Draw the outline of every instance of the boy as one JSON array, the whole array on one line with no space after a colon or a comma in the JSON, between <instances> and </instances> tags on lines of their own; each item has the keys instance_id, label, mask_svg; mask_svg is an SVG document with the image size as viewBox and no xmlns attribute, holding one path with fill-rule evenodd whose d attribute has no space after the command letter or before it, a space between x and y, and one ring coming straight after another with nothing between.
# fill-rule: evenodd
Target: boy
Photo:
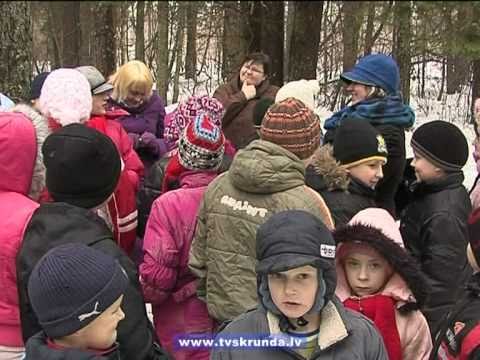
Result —
<instances>
[{"instance_id":1,"label":"boy","mask_svg":"<svg viewBox=\"0 0 480 360\"><path fill-rule=\"evenodd\" d=\"M29 296L34 310L44 331L30 338L26 346L26 359L38 360L45 359L118 359L118 351L115 345L117 325L125 316L121 308L124 293L129 281L125 271L115 259L86 245L72 243L59 246L46 253L33 269L28 285Z\"/></svg>"},{"instance_id":2,"label":"boy","mask_svg":"<svg viewBox=\"0 0 480 360\"><path fill-rule=\"evenodd\" d=\"M467 262L466 251L468 242L467 221L471 206L467 191L463 185L464 176L462 170L468 158L468 145L464 135L456 126L444 121L432 121L421 126L413 133L411 144L414 154L414 158L411 164L415 171L416 180L411 187L413 199L403 212L401 218L401 231L406 247L420 263L422 271L426 276L432 295L423 306L422 311L426 317L432 334L436 332L439 320L449 311L457 296L471 274L471 269Z\"/></svg>"},{"instance_id":3,"label":"boy","mask_svg":"<svg viewBox=\"0 0 480 360\"><path fill-rule=\"evenodd\" d=\"M329 145L322 146L314 155L314 160L306 170L306 183L322 195L333 216L336 226L344 225L359 211L369 207L375 207L376 186L383 177L382 167L386 163L388 154L384 139L372 125L367 122L354 119L345 119L335 133L333 148Z\"/></svg>"},{"instance_id":4,"label":"boy","mask_svg":"<svg viewBox=\"0 0 480 360\"><path fill-rule=\"evenodd\" d=\"M258 360L269 359L303 359L332 360L339 359L386 360L387 356L383 342L371 322L362 316L345 309L335 298L334 293L336 284L335 265L335 243L329 230L318 218L304 211L298 210L290 210L275 214L260 227L257 233L257 275L260 306L255 310L244 313L227 325L219 334L218 338L233 337L237 334L256 334L260 337L267 336L283 336L302 339L302 345L296 349L292 347L252 349L245 350L238 348L213 348L212 359L229 359L233 360L250 358Z\"/></svg>"}]
</instances>

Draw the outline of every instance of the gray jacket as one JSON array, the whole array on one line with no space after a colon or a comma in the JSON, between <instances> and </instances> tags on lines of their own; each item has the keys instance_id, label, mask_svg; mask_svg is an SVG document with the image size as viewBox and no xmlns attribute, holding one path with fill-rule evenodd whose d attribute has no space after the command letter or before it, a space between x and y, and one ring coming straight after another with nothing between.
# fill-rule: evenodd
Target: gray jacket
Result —
<instances>
[{"instance_id":1,"label":"gray jacket","mask_svg":"<svg viewBox=\"0 0 480 360\"><path fill-rule=\"evenodd\" d=\"M359 314L346 309L336 301L330 301L322 310L317 348L310 359L321 360L388 360L388 356L382 339L371 321ZM236 334L280 334L277 317L260 308L241 315L231 322L219 333L218 337L224 336L230 338ZM210 360L241 360L245 359L266 360L285 360L296 359L305 360L302 356L292 349L285 348L281 349L259 350L232 348L214 348L211 354Z\"/></svg>"}]
</instances>

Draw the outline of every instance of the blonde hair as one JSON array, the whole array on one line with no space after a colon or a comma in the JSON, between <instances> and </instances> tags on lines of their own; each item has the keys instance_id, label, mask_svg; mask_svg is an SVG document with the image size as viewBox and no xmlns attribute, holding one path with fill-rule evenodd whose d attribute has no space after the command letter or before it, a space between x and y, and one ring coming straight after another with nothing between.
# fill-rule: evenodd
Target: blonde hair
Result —
<instances>
[{"instance_id":1,"label":"blonde hair","mask_svg":"<svg viewBox=\"0 0 480 360\"><path fill-rule=\"evenodd\" d=\"M111 76L109 82L114 86L112 97L115 101L123 101L127 97L129 90L140 91L144 91L148 98L152 95L153 79L151 72L144 63L138 60L133 60L123 65Z\"/></svg>"}]
</instances>

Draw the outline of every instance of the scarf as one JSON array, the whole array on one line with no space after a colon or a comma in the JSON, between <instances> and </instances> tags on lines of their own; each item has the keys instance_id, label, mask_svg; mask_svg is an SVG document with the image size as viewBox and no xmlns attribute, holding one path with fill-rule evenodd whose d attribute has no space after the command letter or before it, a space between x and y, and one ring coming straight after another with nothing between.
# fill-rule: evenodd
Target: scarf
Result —
<instances>
[{"instance_id":1,"label":"scarf","mask_svg":"<svg viewBox=\"0 0 480 360\"><path fill-rule=\"evenodd\" d=\"M399 95L388 95L383 98L366 99L355 104L344 108L334 114L330 118L325 121L324 128L328 130L337 128L344 118L352 118L369 121L373 125L394 125L406 128L408 128L412 126L415 120L415 114L411 108L403 103Z\"/></svg>"},{"instance_id":2,"label":"scarf","mask_svg":"<svg viewBox=\"0 0 480 360\"><path fill-rule=\"evenodd\" d=\"M377 329L382 336L387 350L389 360L402 360L402 350L399 333L397 327L395 316L395 303L393 299L384 295L374 295L360 299L347 298L344 302L345 307L361 313L373 321Z\"/></svg>"}]
</instances>

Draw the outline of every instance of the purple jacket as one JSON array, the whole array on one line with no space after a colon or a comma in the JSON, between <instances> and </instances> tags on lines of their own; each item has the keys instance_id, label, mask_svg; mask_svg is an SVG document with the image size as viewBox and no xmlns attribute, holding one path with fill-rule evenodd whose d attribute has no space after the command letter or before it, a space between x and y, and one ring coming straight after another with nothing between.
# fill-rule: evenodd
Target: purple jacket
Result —
<instances>
[{"instance_id":1,"label":"purple jacket","mask_svg":"<svg viewBox=\"0 0 480 360\"><path fill-rule=\"evenodd\" d=\"M175 351L173 341L175 335L190 333L212 333L215 322L208 316L206 304L198 299L196 293L196 278L188 269L189 252L194 233L198 211L204 192L211 181L216 177L217 173L205 172L186 172L180 176L180 188L163 194L154 201L148 221L144 238L143 249L144 258L139 268L141 282L146 303L151 301L156 331L162 345L178 359L208 359L208 350L189 350Z\"/></svg>"}]
</instances>

